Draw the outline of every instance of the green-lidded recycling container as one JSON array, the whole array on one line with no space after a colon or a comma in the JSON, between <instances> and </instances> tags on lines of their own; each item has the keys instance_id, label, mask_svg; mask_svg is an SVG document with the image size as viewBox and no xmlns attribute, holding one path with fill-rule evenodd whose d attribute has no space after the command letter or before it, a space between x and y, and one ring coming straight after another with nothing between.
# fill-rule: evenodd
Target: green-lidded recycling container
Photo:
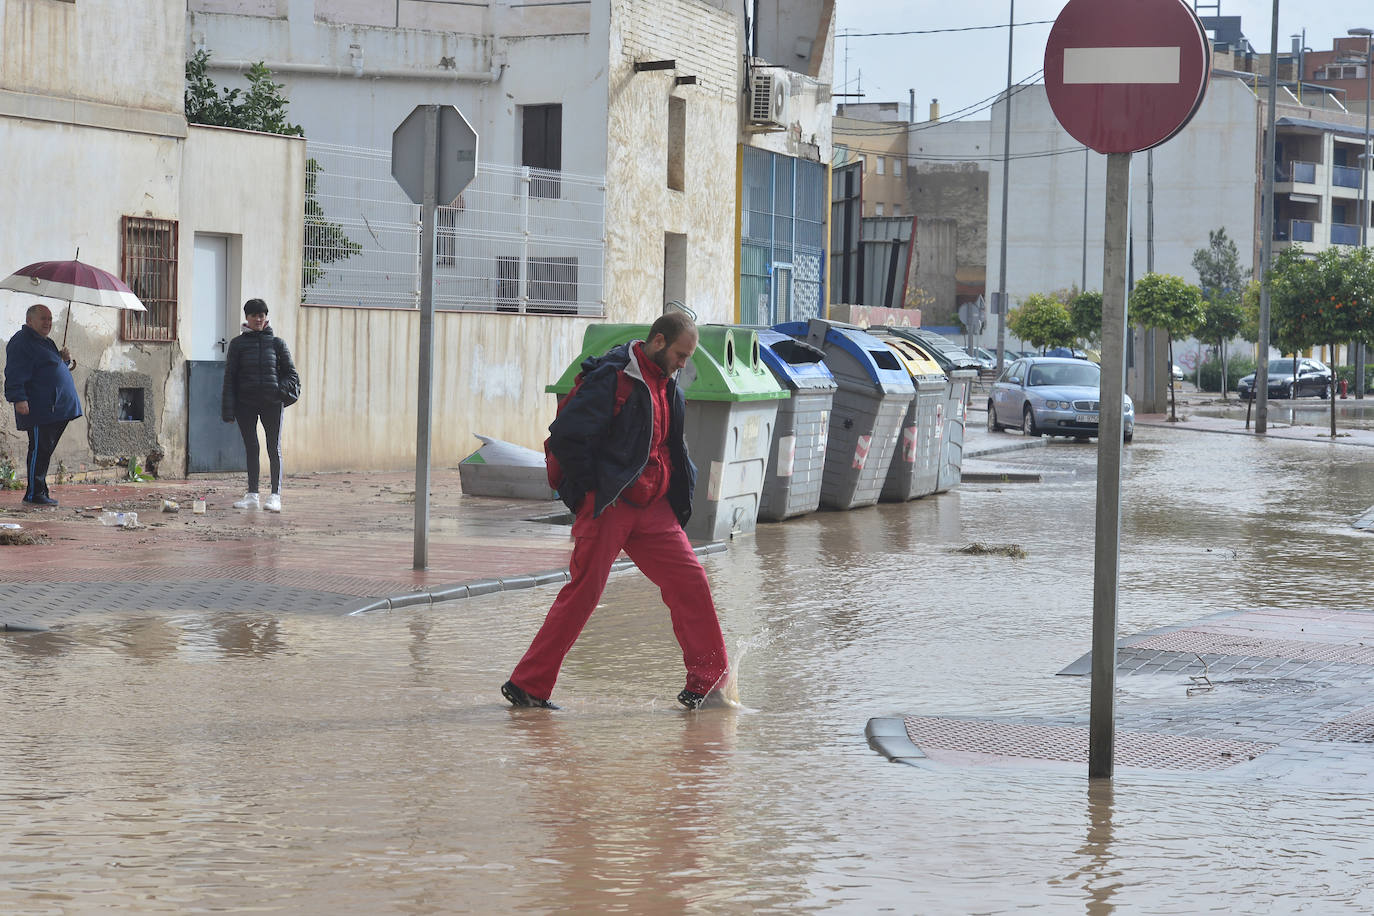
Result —
<instances>
[{"instance_id":1,"label":"green-lidded recycling container","mask_svg":"<svg viewBox=\"0 0 1374 916\"><path fill-rule=\"evenodd\" d=\"M837 383L829 424L825 468L822 481L821 506L838 509L851 509L875 504L879 499L900 434L902 420L916 392L910 375L902 366L893 350L879 339L854 326L813 317L808 322L792 322L775 325L774 329L820 348Z\"/></svg>"},{"instance_id":2,"label":"green-lidded recycling container","mask_svg":"<svg viewBox=\"0 0 1374 916\"><path fill-rule=\"evenodd\" d=\"M791 392L791 397L780 403L759 509L759 520L778 521L815 511L819 508L829 428L829 418L837 385L820 349L772 329L758 330L761 358L779 384Z\"/></svg>"},{"instance_id":3,"label":"green-lidded recycling container","mask_svg":"<svg viewBox=\"0 0 1374 916\"><path fill-rule=\"evenodd\" d=\"M719 540L755 530L764 477L779 403L788 396L761 361L756 331L725 325L699 325L699 343L691 362L679 373L678 382L686 400L685 433L688 449L698 471L691 518L684 530L693 540ZM584 333L583 349L572 365L546 390L561 397L572 389L583 360L630 340L646 338L649 325L631 324L590 325Z\"/></svg>"},{"instance_id":4,"label":"green-lidded recycling container","mask_svg":"<svg viewBox=\"0 0 1374 916\"><path fill-rule=\"evenodd\" d=\"M939 365L915 344L902 338L887 336L881 338L897 355L916 388L916 394L902 422L901 434L881 494L883 501L904 501L929 495L937 490L942 459L942 420L948 382Z\"/></svg>"},{"instance_id":5,"label":"green-lidded recycling container","mask_svg":"<svg viewBox=\"0 0 1374 916\"><path fill-rule=\"evenodd\" d=\"M961 478L966 409L972 386L979 374L978 363L961 350L948 347L941 353L927 337L935 332L917 328L887 327L883 332L912 342L940 365L947 379L946 396L942 411L942 439L940 471L935 492L945 492L958 484Z\"/></svg>"}]
</instances>

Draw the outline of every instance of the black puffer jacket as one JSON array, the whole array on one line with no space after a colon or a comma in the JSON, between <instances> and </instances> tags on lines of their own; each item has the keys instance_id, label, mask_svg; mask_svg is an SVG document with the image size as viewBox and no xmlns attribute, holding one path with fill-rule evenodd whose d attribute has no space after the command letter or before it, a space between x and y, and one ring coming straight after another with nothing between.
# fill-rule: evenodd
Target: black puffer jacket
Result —
<instances>
[{"instance_id":1,"label":"black puffer jacket","mask_svg":"<svg viewBox=\"0 0 1374 916\"><path fill-rule=\"evenodd\" d=\"M233 421L237 406L256 409L280 403L279 380L298 377L286 344L275 337L269 324L260 331L245 330L231 341L228 348L222 394L221 414L224 421Z\"/></svg>"},{"instance_id":2,"label":"black puffer jacket","mask_svg":"<svg viewBox=\"0 0 1374 916\"><path fill-rule=\"evenodd\" d=\"M586 358L581 365L583 379L575 394L565 403L550 427L549 446L562 468L565 479L558 491L562 501L575 512L588 491L596 491L593 515L598 516L642 473L649 456L653 419L651 396L632 350L635 341L615 347L602 356ZM671 458L671 473L668 499L681 525L689 520L697 470L688 453L685 437L685 400L674 379L669 379L666 392L671 412L667 440ZM630 393L619 412L614 409L622 375L631 379Z\"/></svg>"}]
</instances>

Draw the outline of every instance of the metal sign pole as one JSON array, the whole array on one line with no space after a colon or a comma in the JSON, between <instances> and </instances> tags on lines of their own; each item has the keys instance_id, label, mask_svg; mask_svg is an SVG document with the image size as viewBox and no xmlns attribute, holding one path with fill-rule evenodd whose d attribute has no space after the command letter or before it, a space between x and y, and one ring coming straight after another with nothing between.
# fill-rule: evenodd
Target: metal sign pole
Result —
<instances>
[{"instance_id":1,"label":"metal sign pole","mask_svg":"<svg viewBox=\"0 0 1374 916\"><path fill-rule=\"evenodd\" d=\"M437 198L439 106L427 105L424 114L424 137L423 200L421 206L421 246L418 359L416 467L415 477L414 570L427 569L430 520L432 394L433 376L433 286Z\"/></svg>"},{"instance_id":2,"label":"metal sign pole","mask_svg":"<svg viewBox=\"0 0 1374 916\"><path fill-rule=\"evenodd\" d=\"M1120 523L1120 505L1125 375L1127 244L1130 215L1131 153L1109 153L1107 158L1099 428L1093 598L1093 624L1089 746L1089 777L1111 779L1113 772L1114 716Z\"/></svg>"}]
</instances>

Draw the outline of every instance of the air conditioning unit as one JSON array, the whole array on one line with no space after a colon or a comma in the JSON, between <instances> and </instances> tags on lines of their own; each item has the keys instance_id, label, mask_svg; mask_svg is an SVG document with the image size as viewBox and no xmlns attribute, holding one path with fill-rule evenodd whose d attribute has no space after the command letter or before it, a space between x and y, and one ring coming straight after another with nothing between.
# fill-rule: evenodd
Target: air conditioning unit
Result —
<instances>
[{"instance_id":1,"label":"air conditioning unit","mask_svg":"<svg viewBox=\"0 0 1374 916\"><path fill-rule=\"evenodd\" d=\"M788 124L790 86L787 72L779 67L753 70L750 97L750 115L749 120L751 124L780 128L787 128Z\"/></svg>"}]
</instances>

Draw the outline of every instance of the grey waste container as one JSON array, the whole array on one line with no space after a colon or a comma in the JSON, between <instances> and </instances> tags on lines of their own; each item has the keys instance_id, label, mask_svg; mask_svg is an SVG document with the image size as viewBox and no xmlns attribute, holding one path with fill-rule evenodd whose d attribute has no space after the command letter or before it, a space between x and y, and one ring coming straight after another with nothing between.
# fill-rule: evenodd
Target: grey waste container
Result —
<instances>
[{"instance_id":1,"label":"grey waste container","mask_svg":"<svg viewBox=\"0 0 1374 916\"><path fill-rule=\"evenodd\" d=\"M913 342L941 367L947 379L946 397L940 413L941 437L941 463L935 492L945 492L959 483L961 477L966 408L972 385L979 375L979 364L964 351L933 332L917 328L889 327L882 329L883 333Z\"/></svg>"},{"instance_id":2,"label":"grey waste container","mask_svg":"<svg viewBox=\"0 0 1374 916\"><path fill-rule=\"evenodd\" d=\"M756 530L761 495L778 409L788 396L761 361L757 334L753 329L718 325L699 325L699 343L692 361L679 373L679 384L686 398L685 434L698 474L692 506L692 516L684 530L691 539L720 540Z\"/></svg>"},{"instance_id":3,"label":"grey waste container","mask_svg":"<svg viewBox=\"0 0 1374 916\"><path fill-rule=\"evenodd\" d=\"M815 511L819 507L827 444L829 418L837 385L820 349L771 329L758 330L761 358L781 387L791 391L791 398L780 403L759 509L759 520L778 521Z\"/></svg>"},{"instance_id":4,"label":"grey waste container","mask_svg":"<svg viewBox=\"0 0 1374 916\"><path fill-rule=\"evenodd\" d=\"M902 431L881 495L884 501L902 501L923 497L936 491L943 459L943 416L947 397L948 381L938 365L918 345L902 338L886 336L880 338L896 352L903 366L910 375L917 392L903 420Z\"/></svg>"},{"instance_id":5,"label":"grey waste container","mask_svg":"<svg viewBox=\"0 0 1374 916\"><path fill-rule=\"evenodd\" d=\"M880 495L900 433L901 421L916 393L910 375L902 367L895 354L885 343L856 327L816 318L806 322L793 322L775 325L773 329L821 348L837 383L830 420L825 467L822 482L821 505L838 509L849 509L876 504Z\"/></svg>"},{"instance_id":6,"label":"grey waste container","mask_svg":"<svg viewBox=\"0 0 1374 916\"><path fill-rule=\"evenodd\" d=\"M677 382L686 399L685 438L698 472L690 519L684 530L692 540L717 540L755 530L760 496L779 403L788 397L759 359L757 337L753 329L716 325L699 325L699 342L691 362L680 371ZM547 390L561 398L571 391L584 357L601 354L623 342L646 337L649 325L607 324L589 326L584 333L583 352Z\"/></svg>"}]
</instances>

